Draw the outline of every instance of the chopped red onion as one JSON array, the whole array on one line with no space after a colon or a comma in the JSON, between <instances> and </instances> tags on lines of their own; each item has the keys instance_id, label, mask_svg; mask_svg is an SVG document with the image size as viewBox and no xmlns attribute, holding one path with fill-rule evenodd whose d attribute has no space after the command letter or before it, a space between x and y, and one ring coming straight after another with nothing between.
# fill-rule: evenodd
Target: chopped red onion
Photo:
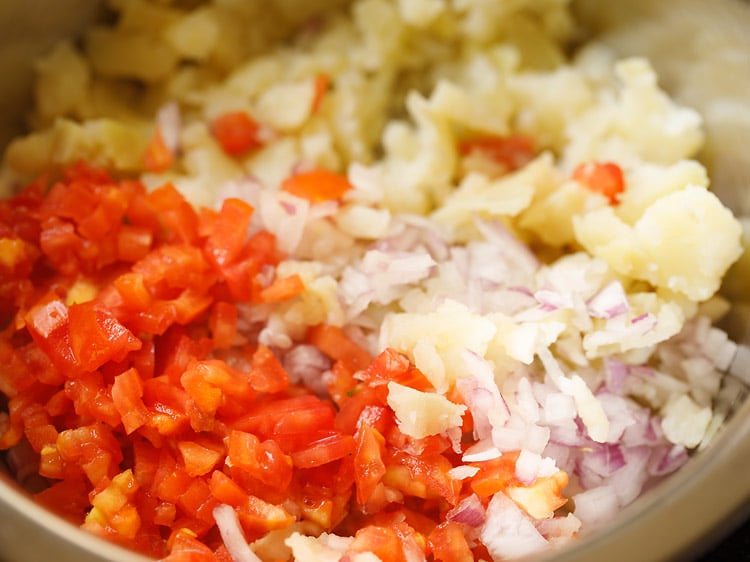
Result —
<instances>
[{"instance_id":1,"label":"chopped red onion","mask_svg":"<svg viewBox=\"0 0 750 562\"><path fill-rule=\"evenodd\" d=\"M550 312L562 309L570 309L574 306L573 301L570 295L565 294L552 290L543 289L535 292L533 297L539 302L541 311Z\"/></svg>"},{"instance_id":2,"label":"chopped red onion","mask_svg":"<svg viewBox=\"0 0 750 562\"><path fill-rule=\"evenodd\" d=\"M324 380L323 375L332 365L332 361L315 346L304 344L293 346L283 357L283 365L290 377L293 383L301 382L308 388L317 394L322 396L327 394L327 388Z\"/></svg>"},{"instance_id":3,"label":"chopped red onion","mask_svg":"<svg viewBox=\"0 0 750 562\"><path fill-rule=\"evenodd\" d=\"M494 495L490 501L486 511L486 519L480 530L480 539L495 560L501 560L520 557L532 554L545 548L548 542L539 532L529 517L508 497L502 491Z\"/></svg>"},{"instance_id":4,"label":"chopped red onion","mask_svg":"<svg viewBox=\"0 0 750 562\"><path fill-rule=\"evenodd\" d=\"M176 155L180 152L181 146L180 138L182 127L182 122L179 104L175 101L170 101L163 105L158 111L156 117L156 123L162 136L163 141L171 153Z\"/></svg>"},{"instance_id":5,"label":"chopped red onion","mask_svg":"<svg viewBox=\"0 0 750 562\"><path fill-rule=\"evenodd\" d=\"M611 485L605 485L599 487L590 489L575 495L572 498L575 506L574 515L585 525L589 525L594 526L599 525L613 518L615 514L619 511L620 503L617 495L614 489Z\"/></svg>"},{"instance_id":6,"label":"chopped red onion","mask_svg":"<svg viewBox=\"0 0 750 562\"><path fill-rule=\"evenodd\" d=\"M587 302L587 308L590 315L597 318L612 318L628 312L629 306L625 292L622 285L619 281L612 281L603 288Z\"/></svg>"},{"instance_id":7,"label":"chopped red onion","mask_svg":"<svg viewBox=\"0 0 750 562\"><path fill-rule=\"evenodd\" d=\"M478 441L473 445L466 449L462 457L462 462L480 462L497 458L501 456L502 452L494 446L491 440L487 439L488 440Z\"/></svg>"},{"instance_id":8,"label":"chopped red onion","mask_svg":"<svg viewBox=\"0 0 750 562\"><path fill-rule=\"evenodd\" d=\"M460 465L448 470L447 474L451 479L458 480L462 480L473 477L479 471L478 467L466 465Z\"/></svg>"},{"instance_id":9,"label":"chopped red onion","mask_svg":"<svg viewBox=\"0 0 750 562\"><path fill-rule=\"evenodd\" d=\"M649 465L649 473L654 476L663 476L673 472L685 464L688 459L688 453L686 448L682 445L664 445L656 449L652 455Z\"/></svg>"},{"instance_id":10,"label":"chopped red onion","mask_svg":"<svg viewBox=\"0 0 750 562\"><path fill-rule=\"evenodd\" d=\"M481 526L485 521L485 509L479 497L475 494L471 494L462 500L453 508L446 513L446 520L464 524L473 528Z\"/></svg>"}]
</instances>

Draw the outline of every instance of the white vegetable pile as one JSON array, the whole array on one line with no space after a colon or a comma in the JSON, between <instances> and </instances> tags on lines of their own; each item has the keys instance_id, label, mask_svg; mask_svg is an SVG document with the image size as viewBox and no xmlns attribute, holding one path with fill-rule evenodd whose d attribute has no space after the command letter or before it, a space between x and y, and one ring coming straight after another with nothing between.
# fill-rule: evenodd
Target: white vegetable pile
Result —
<instances>
[{"instance_id":1,"label":"white vegetable pile","mask_svg":"<svg viewBox=\"0 0 750 562\"><path fill-rule=\"evenodd\" d=\"M305 293L281 307L248 309L244 322L262 328L260 340L278 352L292 375L323 394L329 361L313 348L299 343L308 327L323 322L341 326L374 354L389 346L407 355L437 389L428 394L390 382L388 401L403 432L414 437L447 434L468 463L520 450L515 476L523 483L566 470L572 514L555 520L520 489L495 495L486 510L472 496L455 508L452 517L473 527L496 559L523 555L607 520L660 478L678 469L715 429L712 403L736 347L714 324L728 304L715 295L727 270L740 254L741 226L709 189L706 171L694 158L703 141L699 114L674 104L660 89L647 60L617 60L601 46L589 45L568 62L562 48L576 28L564 1L486 2L478 0L359 0L345 13L309 24L300 41L238 63L223 74L212 66L221 52L206 34L206 22L231 26L231 21L217 17L230 3L207 4L200 24L174 13L167 34L178 59L192 60L192 70L172 66L162 77L140 76L161 108L157 118L168 146L180 156L175 170L143 176L150 186L170 180L194 202L219 206L223 197L242 197L256 208L251 230L270 229L288 257L278 268L279 277L298 273L305 282ZM112 94L102 86L131 75L110 60L73 53L68 46L55 55L81 65L92 89L40 105L41 131L12 144L7 163L17 175L80 158L128 171L130 143L112 143L109 135L137 134L144 123L109 115L105 109L77 125L85 100ZM531 161L511 173L462 156L457 147L461 137L513 134L532 137L540 151ZM225 111L245 109L269 130L264 148L237 160L223 154L209 132L209 119ZM353 187L340 202L313 204L278 190L281 181L296 169L331 168L346 173ZM570 178L581 162L617 163L624 172L626 188L617 206ZM338 560L350 539L323 534L319 539L294 534L287 542L297 560ZM237 538L239 526L228 509L215 512L225 542L238 561L257 559ZM317 113L310 110L311 79L321 71L330 76L331 88ZM134 30L123 25L94 36L98 50ZM475 443L461 444L461 415L467 407L473 416ZM178 33L200 33L202 50L188 50ZM456 479L471 477L473 468L459 466L451 474ZM55 70L41 64L41 80L52 84ZM446 394L455 385L466 404L453 403Z\"/></svg>"}]
</instances>

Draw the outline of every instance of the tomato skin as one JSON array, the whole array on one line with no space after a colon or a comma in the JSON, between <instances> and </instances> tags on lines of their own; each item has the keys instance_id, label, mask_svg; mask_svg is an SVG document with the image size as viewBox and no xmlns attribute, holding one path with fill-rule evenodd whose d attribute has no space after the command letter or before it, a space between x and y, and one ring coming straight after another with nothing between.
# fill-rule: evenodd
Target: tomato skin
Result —
<instances>
[{"instance_id":1,"label":"tomato skin","mask_svg":"<svg viewBox=\"0 0 750 562\"><path fill-rule=\"evenodd\" d=\"M222 114L211 123L211 131L225 153L231 156L239 156L261 147L262 143L259 137L260 127L245 111L235 111Z\"/></svg>"},{"instance_id":2,"label":"tomato skin","mask_svg":"<svg viewBox=\"0 0 750 562\"><path fill-rule=\"evenodd\" d=\"M577 181L593 192L599 193L607 198L610 205L615 205L619 204L620 195L625 191L625 181L622 169L617 164L610 162L587 162L579 165L574 171L572 175L573 179Z\"/></svg>"}]
</instances>

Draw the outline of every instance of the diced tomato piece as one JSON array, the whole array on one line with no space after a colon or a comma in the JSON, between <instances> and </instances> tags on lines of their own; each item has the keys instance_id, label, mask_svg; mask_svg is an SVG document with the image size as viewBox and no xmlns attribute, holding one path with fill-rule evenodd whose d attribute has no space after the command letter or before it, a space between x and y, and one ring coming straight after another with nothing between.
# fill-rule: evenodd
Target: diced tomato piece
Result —
<instances>
[{"instance_id":1,"label":"diced tomato piece","mask_svg":"<svg viewBox=\"0 0 750 562\"><path fill-rule=\"evenodd\" d=\"M335 326L327 324L320 324L309 328L307 336L307 341L321 350L325 354L334 359L343 361L345 365L355 371L365 369L370 363L372 359L369 353L363 348L357 344L339 328Z\"/></svg>"},{"instance_id":2,"label":"diced tomato piece","mask_svg":"<svg viewBox=\"0 0 750 562\"><path fill-rule=\"evenodd\" d=\"M171 538L169 555L163 558L162 562L216 562L216 558L212 550L195 537L195 534L186 529L179 529Z\"/></svg>"},{"instance_id":3,"label":"diced tomato piece","mask_svg":"<svg viewBox=\"0 0 750 562\"><path fill-rule=\"evenodd\" d=\"M82 478L69 478L63 481L54 483L48 488L34 495L34 500L67 520L74 524L80 524L89 508L88 491L87 486Z\"/></svg>"},{"instance_id":4,"label":"diced tomato piece","mask_svg":"<svg viewBox=\"0 0 750 562\"><path fill-rule=\"evenodd\" d=\"M219 502L236 507L240 506L248 500L248 494L243 490L241 486L224 473L219 470L214 470L209 481L209 486L212 494Z\"/></svg>"},{"instance_id":5,"label":"diced tomato piece","mask_svg":"<svg viewBox=\"0 0 750 562\"><path fill-rule=\"evenodd\" d=\"M212 231L206 242L206 251L214 263L220 266L226 265L235 261L243 249L247 238L247 232L254 209L251 205L239 199L233 198L228 198L223 201L221 209L213 225Z\"/></svg>"},{"instance_id":6,"label":"diced tomato piece","mask_svg":"<svg viewBox=\"0 0 750 562\"><path fill-rule=\"evenodd\" d=\"M387 471L382 458L385 441L382 435L372 426L361 424L355 436L356 442L356 450L354 460L355 479L358 503L363 505L367 502Z\"/></svg>"},{"instance_id":7,"label":"diced tomato piece","mask_svg":"<svg viewBox=\"0 0 750 562\"><path fill-rule=\"evenodd\" d=\"M487 158L504 167L507 173L521 168L533 159L535 152L534 141L529 137L521 135L512 135L506 137L488 136L473 138L462 141L459 145L459 153L464 156L477 154Z\"/></svg>"},{"instance_id":8,"label":"diced tomato piece","mask_svg":"<svg viewBox=\"0 0 750 562\"><path fill-rule=\"evenodd\" d=\"M147 146L144 156L144 164L146 169L153 172L163 172L170 168L174 165L175 159L174 155L167 145L162 134L161 130L158 126L154 131L152 136Z\"/></svg>"},{"instance_id":9,"label":"diced tomato piece","mask_svg":"<svg viewBox=\"0 0 750 562\"><path fill-rule=\"evenodd\" d=\"M232 156L239 156L256 149L260 148L263 144L259 137L260 127L245 111L233 111L221 115L212 121L211 130L213 135L226 153Z\"/></svg>"},{"instance_id":10,"label":"diced tomato piece","mask_svg":"<svg viewBox=\"0 0 750 562\"><path fill-rule=\"evenodd\" d=\"M616 163L608 162L588 162L579 165L574 171L572 177L577 181L590 190L599 193L608 199L610 205L618 205L620 196L625 191L625 181L622 169Z\"/></svg>"},{"instance_id":11,"label":"diced tomato piece","mask_svg":"<svg viewBox=\"0 0 750 562\"><path fill-rule=\"evenodd\" d=\"M103 489L95 492L91 500L92 509L87 515L82 528L102 534L114 533L117 537L131 540L135 538L141 526L140 514L132 503L133 497L139 486L131 470L129 469L114 476L108 485Z\"/></svg>"},{"instance_id":12,"label":"diced tomato piece","mask_svg":"<svg viewBox=\"0 0 750 562\"><path fill-rule=\"evenodd\" d=\"M69 326L68 307L59 298L33 307L26 313L25 320L26 325L37 346L49 357L58 369L75 373L80 369L69 340Z\"/></svg>"},{"instance_id":13,"label":"diced tomato piece","mask_svg":"<svg viewBox=\"0 0 750 562\"><path fill-rule=\"evenodd\" d=\"M470 482L471 489L478 495L482 497L489 497L500 491L504 490L508 486L516 482L515 475L515 465L519 454L517 453L505 453L496 459L475 463L479 470L472 478Z\"/></svg>"},{"instance_id":14,"label":"diced tomato piece","mask_svg":"<svg viewBox=\"0 0 750 562\"><path fill-rule=\"evenodd\" d=\"M140 349L141 341L137 338L114 317L110 312L99 307L92 301L72 305L68 310L70 347L79 366L86 371L92 371L100 367L109 360L121 361L129 351Z\"/></svg>"},{"instance_id":15,"label":"diced tomato piece","mask_svg":"<svg viewBox=\"0 0 750 562\"><path fill-rule=\"evenodd\" d=\"M311 109L311 113L315 113L319 111L326 93L327 93L331 82L330 77L327 73L321 72L316 75L314 81L314 94Z\"/></svg>"},{"instance_id":16,"label":"diced tomato piece","mask_svg":"<svg viewBox=\"0 0 750 562\"><path fill-rule=\"evenodd\" d=\"M260 344L252 357L252 366L250 374L250 384L256 391L270 393L279 392L287 388L290 384L290 380L286 371L274 354L267 346Z\"/></svg>"},{"instance_id":17,"label":"diced tomato piece","mask_svg":"<svg viewBox=\"0 0 750 562\"><path fill-rule=\"evenodd\" d=\"M343 435L337 432L332 434L321 437L312 441L303 449L292 452L291 457L294 465L300 468L311 468L323 465L353 454L355 450L355 445L354 438L350 435Z\"/></svg>"},{"instance_id":18,"label":"diced tomato piece","mask_svg":"<svg viewBox=\"0 0 750 562\"><path fill-rule=\"evenodd\" d=\"M468 543L466 537L463 527L459 523L451 522L444 522L436 527L429 536L429 542L435 561L444 562L474 562L474 556Z\"/></svg>"},{"instance_id":19,"label":"diced tomato piece","mask_svg":"<svg viewBox=\"0 0 750 562\"><path fill-rule=\"evenodd\" d=\"M292 477L292 459L286 454L282 450L274 440L267 440L262 442L253 434L241 431L232 430L229 437L228 454L228 460L232 467L242 469L250 475L267 485L276 488L283 489L287 487Z\"/></svg>"},{"instance_id":20,"label":"diced tomato piece","mask_svg":"<svg viewBox=\"0 0 750 562\"><path fill-rule=\"evenodd\" d=\"M234 344L237 334L238 311L236 305L225 301L221 301L214 304L209 321L209 327L212 333L213 347L220 349L228 349Z\"/></svg>"},{"instance_id":21,"label":"diced tomato piece","mask_svg":"<svg viewBox=\"0 0 750 562\"><path fill-rule=\"evenodd\" d=\"M404 552L403 543L401 538L395 529L391 528L372 525L369 525L357 531L345 555L349 554L364 553L372 553L381 560L391 562L405 562L408 560Z\"/></svg>"},{"instance_id":22,"label":"diced tomato piece","mask_svg":"<svg viewBox=\"0 0 750 562\"><path fill-rule=\"evenodd\" d=\"M182 457L188 475L193 477L198 476L202 476L213 470L222 457L223 452L203 446L193 441L181 441L176 444Z\"/></svg>"},{"instance_id":23,"label":"diced tomato piece","mask_svg":"<svg viewBox=\"0 0 750 562\"><path fill-rule=\"evenodd\" d=\"M313 203L317 203L340 199L352 186L346 176L322 169L317 169L307 172L303 172L289 177L282 182L281 189L301 198L306 199Z\"/></svg>"},{"instance_id":24,"label":"diced tomato piece","mask_svg":"<svg viewBox=\"0 0 750 562\"><path fill-rule=\"evenodd\" d=\"M460 483L453 480L448 476L448 472L453 466L445 456L438 454L429 454L415 455L402 451L387 451L386 464L386 473L383 478L385 484L400 490L409 495L422 498L444 498L450 505L457 502L460 489Z\"/></svg>"},{"instance_id":25,"label":"diced tomato piece","mask_svg":"<svg viewBox=\"0 0 750 562\"><path fill-rule=\"evenodd\" d=\"M171 182L164 185L152 191L146 196L147 204L156 215L164 230L162 234L167 241L192 244L198 241L198 214Z\"/></svg>"},{"instance_id":26,"label":"diced tomato piece","mask_svg":"<svg viewBox=\"0 0 750 562\"><path fill-rule=\"evenodd\" d=\"M255 496L250 495L246 502L237 508L238 517L243 528L250 536L257 536L258 533L264 534L269 531L289 527L295 520L294 516L289 513L284 507L267 502Z\"/></svg>"},{"instance_id":27,"label":"diced tomato piece","mask_svg":"<svg viewBox=\"0 0 750 562\"><path fill-rule=\"evenodd\" d=\"M299 275L295 274L290 276L282 278L277 278L267 287L260 292L260 297L263 302L270 303L275 303L287 301L301 294L305 289L304 283Z\"/></svg>"},{"instance_id":28,"label":"diced tomato piece","mask_svg":"<svg viewBox=\"0 0 750 562\"><path fill-rule=\"evenodd\" d=\"M376 357L360 375L361 380L373 386L384 385L391 381L423 391L433 391L434 387L420 370L411 364L407 357L391 348L387 348Z\"/></svg>"},{"instance_id":29,"label":"diced tomato piece","mask_svg":"<svg viewBox=\"0 0 750 562\"><path fill-rule=\"evenodd\" d=\"M95 424L61 431L57 440L56 447L62 459L70 466L80 466L93 485L97 486L101 482L113 477L122 458L122 452L118 442L109 428L102 424Z\"/></svg>"},{"instance_id":30,"label":"diced tomato piece","mask_svg":"<svg viewBox=\"0 0 750 562\"><path fill-rule=\"evenodd\" d=\"M149 417L149 413L142 399L143 393L142 381L137 370L132 368L115 377L112 389L112 397L115 407L120 414L124 428L128 435L146 423Z\"/></svg>"},{"instance_id":31,"label":"diced tomato piece","mask_svg":"<svg viewBox=\"0 0 750 562\"><path fill-rule=\"evenodd\" d=\"M212 510L219 503L211 494L210 488L206 480L202 478L191 478L186 490L180 496L177 502L178 506L182 508L184 512L202 522L210 527L214 522Z\"/></svg>"},{"instance_id":32,"label":"diced tomato piece","mask_svg":"<svg viewBox=\"0 0 750 562\"><path fill-rule=\"evenodd\" d=\"M262 438L280 440L287 438L292 438L292 449L298 443L304 444L308 441L311 434L319 430L328 430L333 428L335 412L331 404L323 401L313 395L304 394L297 397L270 399L266 401L260 401L252 411L231 423L233 428L253 433Z\"/></svg>"},{"instance_id":33,"label":"diced tomato piece","mask_svg":"<svg viewBox=\"0 0 750 562\"><path fill-rule=\"evenodd\" d=\"M130 262L135 262L145 257L152 246L153 242L153 231L148 227L125 224L121 226L118 232L116 241L117 247L117 256L119 260Z\"/></svg>"}]
</instances>

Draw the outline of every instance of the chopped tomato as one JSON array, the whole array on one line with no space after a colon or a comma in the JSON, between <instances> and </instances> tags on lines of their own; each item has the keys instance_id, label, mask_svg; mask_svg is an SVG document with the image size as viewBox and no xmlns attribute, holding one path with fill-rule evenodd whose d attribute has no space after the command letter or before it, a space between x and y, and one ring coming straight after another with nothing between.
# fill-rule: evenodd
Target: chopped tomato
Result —
<instances>
[{"instance_id":1,"label":"chopped tomato","mask_svg":"<svg viewBox=\"0 0 750 562\"><path fill-rule=\"evenodd\" d=\"M515 477L515 464L519 453L506 453L496 459L475 463L479 470L471 480L470 485L472 490L478 495L482 497L489 497L500 491L504 490L508 486L516 482Z\"/></svg>"},{"instance_id":2,"label":"chopped tomato","mask_svg":"<svg viewBox=\"0 0 750 562\"><path fill-rule=\"evenodd\" d=\"M592 191L600 194L607 198L611 205L618 205L620 196L625 191L625 182L623 172L619 165L611 162L587 162L579 165L574 171L572 177L577 181Z\"/></svg>"},{"instance_id":3,"label":"chopped tomato","mask_svg":"<svg viewBox=\"0 0 750 562\"><path fill-rule=\"evenodd\" d=\"M307 444L305 448L292 452L291 457L294 465L300 468L310 468L323 465L353 454L355 446L353 437L349 435L343 435L337 432L335 432L329 435L325 435Z\"/></svg>"},{"instance_id":4,"label":"chopped tomato","mask_svg":"<svg viewBox=\"0 0 750 562\"><path fill-rule=\"evenodd\" d=\"M354 535L345 557L368 551L390 562L431 556L436 560L467 560L484 547L467 541L460 525L445 522L445 513L468 492L486 498L504 489L526 512L545 515L563 504L564 473L525 486L515 479L515 453L474 465L479 472L463 481L452 479L450 470L461 463L453 441L444 433L417 439L402 432L388 403L388 383L395 382L425 392L435 392L427 377L402 354L388 348L373 359L355 336L332 324L292 325L292 343L313 346L325 356L315 391L330 393L322 397L306 387L286 352L265 342L257 318L296 310L292 300L306 289L300 275L280 276L276 268L284 258L272 233L251 226L253 207L240 199L226 199L220 210L194 209L171 183L149 191L137 180L117 181L101 171L80 164L64 172L48 191L41 180L0 205L0 304L4 329L0 333L0 387L8 413L0 416L0 448L29 456L52 486L36 495L37 501L88 530L124 546L166 561L228 559L212 514L218 504L233 507L249 542L291 526ZM344 176L319 170L289 178L284 189L315 202L338 199L351 187ZM258 146L255 126L246 115L215 122L214 133L230 153L239 154ZM497 141L475 141L473 149L498 150ZM320 76L317 96L322 96L328 78ZM467 414L463 435L471 434L471 419Z\"/></svg>"},{"instance_id":5,"label":"chopped tomato","mask_svg":"<svg viewBox=\"0 0 750 562\"><path fill-rule=\"evenodd\" d=\"M356 343L350 338L339 328L335 326L327 324L319 324L309 329L307 336L308 342L317 347L332 359L341 360L352 370L357 371L364 369L370 364L371 358L368 352Z\"/></svg>"},{"instance_id":6,"label":"chopped tomato","mask_svg":"<svg viewBox=\"0 0 750 562\"><path fill-rule=\"evenodd\" d=\"M445 522L436 527L429 536L429 543L432 550L435 561L446 562L473 562L475 558L467 541L465 531L459 523L451 522Z\"/></svg>"},{"instance_id":7,"label":"chopped tomato","mask_svg":"<svg viewBox=\"0 0 750 562\"><path fill-rule=\"evenodd\" d=\"M488 159L504 168L506 172L513 171L521 168L533 159L536 150L533 141L530 137L522 135L512 135L507 137L493 136L485 136L466 139L459 143L459 153L464 156L477 156Z\"/></svg>"},{"instance_id":8,"label":"chopped tomato","mask_svg":"<svg viewBox=\"0 0 750 562\"><path fill-rule=\"evenodd\" d=\"M308 172L304 172L288 177L282 184L282 189L301 198L306 199L313 203L318 203L331 200L338 200L352 187L346 176L325 170L321 169L317 169Z\"/></svg>"},{"instance_id":9,"label":"chopped tomato","mask_svg":"<svg viewBox=\"0 0 750 562\"><path fill-rule=\"evenodd\" d=\"M231 156L240 156L250 151L261 147L262 143L258 134L260 129L259 125L245 111L235 111L223 114L218 117L212 122L211 129L212 133L224 151Z\"/></svg>"},{"instance_id":10,"label":"chopped tomato","mask_svg":"<svg viewBox=\"0 0 750 562\"><path fill-rule=\"evenodd\" d=\"M305 287L304 283L297 273L287 277L277 278L267 287L260 292L260 297L263 302L270 303L275 303L287 301L299 295L304 291Z\"/></svg>"},{"instance_id":11,"label":"chopped tomato","mask_svg":"<svg viewBox=\"0 0 750 562\"><path fill-rule=\"evenodd\" d=\"M267 346L260 344L252 357L252 363L249 378L250 384L256 391L272 393L280 392L286 388L290 383L289 377L285 369L273 353Z\"/></svg>"},{"instance_id":12,"label":"chopped tomato","mask_svg":"<svg viewBox=\"0 0 750 562\"><path fill-rule=\"evenodd\" d=\"M374 428L363 423L357 431L356 440L356 451L354 461L355 479L357 490L357 502L364 505L374 492L375 488L381 481L386 472L386 468L382 458L382 452L385 447L385 441L382 435Z\"/></svg>"},{"instance_id":13,"label":"chopped tomato","mask_svg":"<svg viewBox=\"0 0 750 562\"><path fill-rule=\"evenodd\" d=\"M128 435L143 425L148 421L148 411L142 399L143 393L142 381L136 369L132 368L115 377L111 392L114 405L120 414L124 428Z\"/></svg>"},{"instance_id":14,"label":"chopped tomato","mask_svg":"<svg viewBox=\"0 0 750 562\"><path fill-rule=\"evenodd\" d=\"M169 148L166 143L160 129L157 126L147 146L144 156L144 163L147 170L154 172L162 172L172 167L175 161L175 156Z\"/></svg>"},{"instance_id":15,"label":"chopped tomato","mask_svg":"<svg viewBox=\"0 0 750 562\"><path fill-rule=\"evenodd\" d=\"M330 76L327 74L322 72L317 74L314 80L314 94L311 109L311 113L315 113L319 110L325 95L330 86Z\"/></svg>"}]
</instances>

